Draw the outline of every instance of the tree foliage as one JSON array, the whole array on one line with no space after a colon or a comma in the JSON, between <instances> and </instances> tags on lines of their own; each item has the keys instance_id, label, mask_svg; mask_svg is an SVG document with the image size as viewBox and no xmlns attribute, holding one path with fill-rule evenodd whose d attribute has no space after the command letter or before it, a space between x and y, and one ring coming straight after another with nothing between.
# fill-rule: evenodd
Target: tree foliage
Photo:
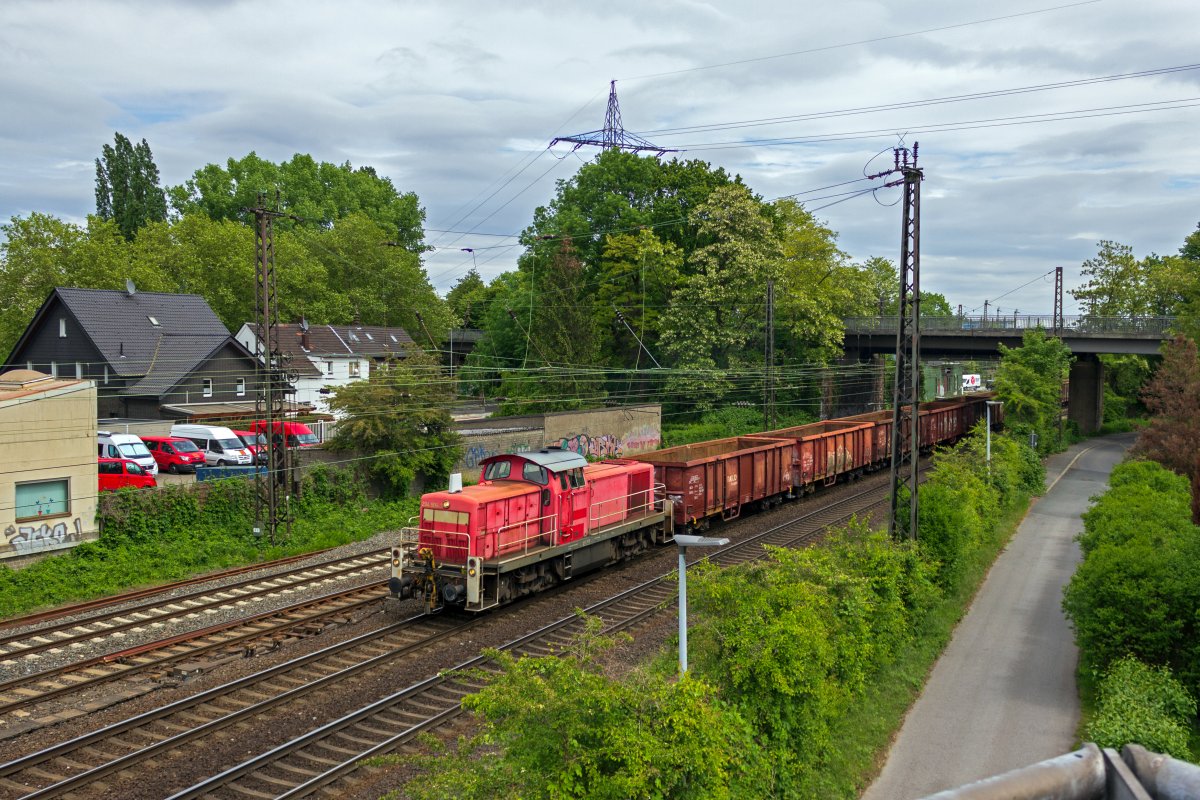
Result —
<instances>
[{"instance_id":1,"label":"tree foliage","mask_svg":"<svg viewBox=\"0 0 1200 800\"><path fill-rule=\"evenodd\" d=\"M1012 348L1000 345L1000 361L995 374L994 383L999 399L1003 402L1006 425L1017 435L1038 434L1040 452L1049 452L1058 440L1058 423L1061 412L1061 390L1072 359L1069 348L1059 339L1046 336L1044 329L1026 330L1020 347Z\"/></svg>"},{"instance_id":2,"label":"tree foliage","mask_svg":"<svg viewBox=\"0 0 1200 800\"><path fill-rule=\"evenodd\" d=\"M748 724L718 700L712 687L689 675L678 682L660 674L637 671L621 681L607 676L598 657L618 640L600 635L601 620L587 617L585 633L561 656L515 658L504 652L490 652L501 673L479 675L490 683L462 703L483 721L483 732L460 741L449 752L435 747L435 756L415 759L426 770L405 787L409 796L431 800L453 797L463 800L519 797L531 800L656 798L660 800L712 800L750 796L741 790L756 771L756 755Z\"/></svg>"},{"instance_id":3,"label":"tree foliage","mask_svg":"<svg viewBox=\"0 0 1200 800\"><path fill-rule=\"evenodd\" d=\"M131 241L141 228L151 222L165 220L167 215L166 196L159 184L159 172L146 139L135 145L119 132L115 132L113 145L103 144L101 157L96 159L96 214L101 219L114 221L124 237Z\"/></svg>"},{"instance_id":4,"label":"tree foliage","mask_svg":"<svg viewBox=\"0 0 1200 800\"><path fill-rule=\"evenodd\" d=\"M1191 476L1195 480L1196 455L1200 452L1200 356L1195 342L1181 335L1163 345L1163 358L1153 377L1142 391L1143 402L1152 415L1148 425L1142 429L1135 447L1135 452L1160 463L1179 474Z\"/></svg>"},{"instance_id":5,"label":"tree foliage","mask_svg":"<svg viewBox=\"0 0 1200 800\"><path fill-rule=\"evenodd\" d=\"M436 482L445 480L461 455L460 436L453 430L450 412L449 384L437 357L417 351L403 360L375 366L366 381L356 381L336 389L329 403L331 410L341 418L328 445L334 451L370 454L369 471L395 494L403 494L419 472Z\"/></svg>"},{"instance_id":6,"label":"tree foliage","mask_svg":"<svg viewBox=\"0 0 1200 800\"><path fill-rule=\"evenodd\" d=\"M424 250L423 239L424 212L415 193L400 193L388 178L381 177L369 165L355 168L348 162L339 165L315 160L311 155L297 153L290 160L276 164L262 159L252 152L240 159L229 158L224 166L209 164L200 168L184 184L167 189L173 209L180 214L200 212L215 220L245 220L245 209L256 207L262 192L269 206L282 212L299 217L309 226L327 226L342 218L360 214L382 227L384 238L375 244L382 247L386 241L416 254ZM277 221L277 229L285 230L298 223L286 217Z\"/></svg>"}]
</instances>

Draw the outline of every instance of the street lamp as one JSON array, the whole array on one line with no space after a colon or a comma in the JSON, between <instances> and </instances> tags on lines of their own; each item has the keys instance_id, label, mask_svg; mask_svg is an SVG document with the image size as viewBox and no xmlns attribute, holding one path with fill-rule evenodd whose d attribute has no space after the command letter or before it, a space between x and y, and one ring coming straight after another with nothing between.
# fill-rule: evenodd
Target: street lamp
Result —
<instances>
[{"instance_id":1,"label":"street lamp","mask_svg":"<svg viewBox=\"0 0 1200 800\"><path fill-rule=\"evenodd\" d=\"M721 547L729 544L729 539L677 534L674 539L678 547L679 599L679 665L681 677L687 670L687 612L686 589L686 551L688 547Z\"/></svg>"},{"instance_id":2,"label":"street lamp","mask_svg":"<svg viewBox=\"0 0 1200 800\"><path fill-rule=\"evenodd\" d=\"M985 400L986 410L986 461L988 471L990 475L991 454L992 406L1003 406L1003 401Z\"/></svg>"}]
</instances>

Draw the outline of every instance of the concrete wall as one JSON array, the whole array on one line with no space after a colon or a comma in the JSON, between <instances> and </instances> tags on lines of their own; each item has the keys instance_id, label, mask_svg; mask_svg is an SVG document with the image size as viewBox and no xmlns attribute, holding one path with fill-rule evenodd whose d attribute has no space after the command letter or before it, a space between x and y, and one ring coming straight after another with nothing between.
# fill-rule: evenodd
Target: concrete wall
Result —
<instances>
[{"instance_id":1,"label":"concrete wall","mask_svg":"<svg viewBox=\"0 0 1200 800\"><path fill-rule=\"evenodd\" d=\"M0 561L11 566L20 566L43 554L70 548L82 541L97 538L96 505L98 489L96 453L96 383L83 381L9 400L0 400L0 463L7 465L0 475ZM68 503L65 513L16 519L16 488L18 484L60 480L68 481Z\"/></svg>"},{"instance_id":2,"label":"concrete wall","mask_svg":"<svg viewBox=\"0 0 1200 800\"><path fill-rule=\"evenodd\" d=\"M482 459L499 454L525 452L550 446L561 447L595 458L609 458L648 452L657 449L661 442L661 406L653 403L641 406L560 412L546 414L473 420L456 424L456 429L464 438L464 455L455 469L469 476L474 476Z\"/></svg>"},{"instance_id":3,"label":"concrete wall","mask_svg":"<svg viewBox=\"0 0 1200 800\"><path fill-rule=\"evenodd\" d=\"M546 414L544 421L545 443L574 451L586 457L607 458L626 456L657 450L661 443L661 406L654 404L638 406Z\"/></svg>"},{"instance_id":4,"label":"concrete wall","mask_svg":"<svg viewBox=\"0 0 1200 800\"><path fill-rule=\"evenodd\" d=\"M1068 418L1077 424L1079 431L1085 435L1098 431L1103 421L1104 374L1103 365L1097 358L1081 356L1070 366L1069 383Z\"/></svg>"}]
</instances>

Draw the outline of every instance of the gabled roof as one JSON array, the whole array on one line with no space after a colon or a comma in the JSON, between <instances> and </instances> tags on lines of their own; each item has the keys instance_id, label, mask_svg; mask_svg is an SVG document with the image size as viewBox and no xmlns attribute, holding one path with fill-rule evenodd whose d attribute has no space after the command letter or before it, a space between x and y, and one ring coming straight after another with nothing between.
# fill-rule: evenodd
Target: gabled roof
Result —
<instances>
[{"instance_id":1,"label":"gabled roof","mask_svg":"<svg viewBox=\"0 0 1200 800\"><path fill-rule=\"evenodd\" d=\"M372 358L387 357L406 357L413 347L413 340L406 331L397 327L351 325L310 325L306 334L299 324L280 324L278 330L280 351L292 353L294 359L301 356L324 357L340 357L359 356ZM258 325L247 323L251 330L257 335Z\"/></svg>"},{"instance_id":2,"label":"gabled roof","mask_svg":"<svg viewBox=\"0 0 1200 800\"><path fill-rule=\"evenodd\" d=\"M176 294L66 288L56 288L54 292L73 315L113 370L122 377L146 375L152 364L161 372L172 369L181 377L191 371L201 358L214 350L230 336L228 331L202 297L192 294ZM194 348L170 347L172 358L164 358L161 352L163 340L180 336L211 342L205 352L194 360L190 359L194 350L205 349L198 344Z\"/></svg>"},{"instance_id":3,"label":"gabled roof","mask_svg":"<svg viewBox=\"0 0 1200 800\"><path fill-rule=\"evenodd\" d=\"M224 339L215 342L215 337L199 335L172 335L160 337L157 349L142 379L122 390L119 394L137 396L157 396L165 393L187 377L193 371L228 344L252 361L253 357L241 344L227 335Z\"/></svg>"}]
</instances>

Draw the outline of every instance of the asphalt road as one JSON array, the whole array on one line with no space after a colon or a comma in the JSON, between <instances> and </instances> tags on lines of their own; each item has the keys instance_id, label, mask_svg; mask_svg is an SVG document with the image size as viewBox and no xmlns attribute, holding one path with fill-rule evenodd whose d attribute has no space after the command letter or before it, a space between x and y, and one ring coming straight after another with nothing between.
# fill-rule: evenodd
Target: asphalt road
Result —
<instances>
[{"instance_id":1,"label":"asphalt road","mask_svg":"<svg viewBox=\"0 0 1200 800\"><path fill-rule=\"evenodd\" d=\"M1132 434L1086 441L1049 460L1047 471L1048 492L1034 503L1006 550L997 559L973 603L935 667L921 696L910 710L880 775L863 796L864 800L910 800L1064 754L1073 749L1079 713L1075 676L1078 655L1070 628L1061 610L1062 589L1081 558L1074 536L1082 530L1081 514L1089 506L1089 498L1104 490L1109 473L1133 441Z\"/></svg>"}]
</instances>

